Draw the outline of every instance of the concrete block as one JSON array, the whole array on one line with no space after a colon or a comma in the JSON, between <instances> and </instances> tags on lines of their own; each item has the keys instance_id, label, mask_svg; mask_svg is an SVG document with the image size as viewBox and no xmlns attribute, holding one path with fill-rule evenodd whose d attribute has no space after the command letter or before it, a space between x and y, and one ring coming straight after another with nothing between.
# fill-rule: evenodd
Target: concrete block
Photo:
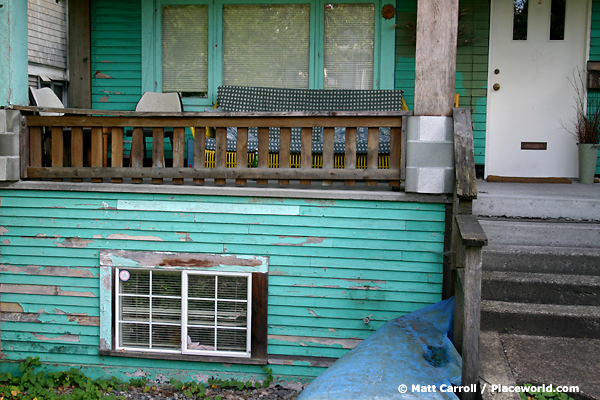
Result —
<instances>
[{"instance_id":1,"label":"concrete block","mask_svg":"<svg viewBox=\"0 0 600 400\"><path fill-rule=\"evenodd\" d=\"M406 167L406 192L420 193L435 194L452 193L454 181L454 169L442 168L426 168Z\"/></svg>"},{"instance_id":2,"label":"concrete block","mask_svg":"<svg viewBox=\"0 0 600 400\"><path fill-rule=\"evenodd\" d=\"M433 116L413 116L408 118L407 131L407 140L411 141L444 142L448 141L453 142L453 120L451 117Z\"/></svg>"},{"instance_id":3,"label":"concrete block","mask_svg":"<svg viewBox=\"0 0 600 400\"><path fill-rule=\"evenodd\" d=\"M0 157L0 181L18 181L20 178L20 157Z\"/></svg>"},{"instance_id":4,"label":"concrete block","mask_svg":"<svg viewBox=\"0 0 600 400\"><path fill-rule=\"evenodd\" d=\"M425 193L432 194L453 193L454 181L454 154L453 131L453 118L447 117L415 116L409 117L407 127L406 180L405 184L407 192Z\"/></svg>"},{"instance_id":5,"label":"concrete block","mask_svg":"<svg viewBox=\"0 0 600 400\"><path fill-rule=\"evenodd\" d=\"M18 157L20 149L19 146L19 134L12 132L0 132L0 157L5 156L14 156Z\"/></svg>"}]
</instances>

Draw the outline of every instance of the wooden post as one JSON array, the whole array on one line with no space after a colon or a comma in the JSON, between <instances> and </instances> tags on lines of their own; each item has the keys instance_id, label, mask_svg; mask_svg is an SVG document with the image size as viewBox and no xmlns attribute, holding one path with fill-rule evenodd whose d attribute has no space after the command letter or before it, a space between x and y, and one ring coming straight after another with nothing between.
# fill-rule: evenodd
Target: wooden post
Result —
<instances>
[{"instance_id":1,"label":"wooden post","mask_svg":"<svg viewBox=\"0 0 600 400\"><path fill-rule=\"evenodd\" d=\"M459 4L459 0L418 0L416 49L415 64L415 86L414 115L425 116L451 116L454 102L456 63L456 54Z\"/></svg>"},{"instance_id":2,"label":"wooden post","mask_svg":"<svg viewBox=\"0 0 600 400\"><path fill-rule=\"evenodd\" d=\"M91 62L90 5L89 0L68 1L68 13L69 19L68 23L69 49L69 73L70 77L69 88L69 106L75 108L80 108L91 109Z\"/></svg>"}]
</instances>

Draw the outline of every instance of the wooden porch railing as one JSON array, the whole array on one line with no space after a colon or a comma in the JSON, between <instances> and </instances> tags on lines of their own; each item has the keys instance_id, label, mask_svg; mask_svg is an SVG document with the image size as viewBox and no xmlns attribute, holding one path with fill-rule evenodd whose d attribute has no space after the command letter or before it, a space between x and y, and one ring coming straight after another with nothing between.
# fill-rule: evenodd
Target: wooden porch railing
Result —
<instances>
[{"instance_id":1,"label":"wooden porch railing","mask_svg":"<svg viewBox=\"0 0 600 400\"><path fill-rule=\"evenodd\" d=\"M287 185L291 179L305 185L318 180L330 186L334 180L344 181L347 186L363 180L369 185L376 185L380 182L388 182L390 186L399 186L404 176L404 147L403 121L411 112L318 112L190 113L149 113L64 109L41 109L30 107L18 107L22 112L51 111L65 113L60 116L27 115L22 139L22 176L31 179L44 179L80 181L85 178L98 183L108 179L117 184L128 178L133 183L142 183L144 178L151 179L154 184L161 184L165 178L171 178L174 184L182 184L187 177L197 184L203 184L205 179L214 179L216 184L225 184L227 180L234 180L236 184L243 185L251 178L259 184L267 184L269 180L277 180L279 185ZM368 127L366 168L357 165L356 127ZM390 128L389 165L379 165L379 127ZM249 127L258 127L258 159L255 168L248 162L236 162L250 159L247 149ZM316 169L313 160L312 127L323 127L323 143L322 160ZM274 155L269 153L269 127L280 127L278 167L268 166ZM185 166L185 130L193 126L196 132L194 144L194 168ZM215 128L214 164L206 160L205 127ZM334 127L346 127L344 155L334 154ZM144 132L152 131L152 148L151 167L144 166ZM236 150L232 161L227 149L227 127L237 127ZM301 128L301 154L291 154L291 128ZM166 131L172 132L172 162L165 163L164 139ZM44 139L51 147L49 165L42 165ZM123 151L124 133L131 131L131 151ZM104 166L109 149L110 161ZM289 162L299 158L299 164ZM71 141L63 141L67 135ZM63 142L71 145L56 145Z\"/></svg>"},{"instance_id":2,"label":"wooden porch railing","mask_svg":"<svg viewBox=\"0 0 600 400\"><path fill-rule=\"evenodd\" d=\"M451 264L455 301L454 343L462 358L462 386L479 385L479 347L480 323L482 267L482 247L487 245L487 238L476 216L472 215L472 200L477 198L477 192L474 157L474 150L472 126L470 110L463 108L455 108L453 114L454 122L455 166L456 180L453 207L451 247L452 251ZM463 400L477 400L480 390L461 394Z\"/></svg>"}]
</instances>

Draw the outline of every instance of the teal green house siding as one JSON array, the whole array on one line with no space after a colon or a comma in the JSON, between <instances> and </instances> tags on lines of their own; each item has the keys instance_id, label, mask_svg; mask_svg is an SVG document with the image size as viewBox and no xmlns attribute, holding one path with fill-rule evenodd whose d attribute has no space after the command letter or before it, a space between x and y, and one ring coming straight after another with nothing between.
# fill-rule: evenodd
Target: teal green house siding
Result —
<instances>
[{"instance_id":1,"label":"teal green house siding","mask_svg":"<svg viewBox=\"0 0 600 400\"><path fill-rule=\"evenodd\" d=\"M4 361L17 361L29 356L38 356L51 368L79 365L92 376L109 372L123 378L139 369L153 378L166 373L181 377L202 374L224 374L248 377L264 375L260 366L254 365L157 360L99 355L101 318L111 318L101 313L100 252L114 250L215 254L268 257L268 358L297 358L288 365L272 364L273 372L282 379L310 379L323 371L301 357L339 358L388 320L441 300L445 204L386 201L294 199L226 196L14 190L1 190L0 195L0 240L2 244L0 260L1 301L3 316L0 336ZM9 372L17 368L17 364L4 362L0 369Z\"/></svg>"},{"instance_id":2,"label":"teal green house siding","mask_svg":"<svg viewBox=\"0 0 600 400\"><path fill-rule=\"evenodd\" d=\"M93 109L111 110L134 110L142 94L141 0L122 0L117 2L104 0L91 0L91 78L92 105Z\"/></svg>"}]
</instances>

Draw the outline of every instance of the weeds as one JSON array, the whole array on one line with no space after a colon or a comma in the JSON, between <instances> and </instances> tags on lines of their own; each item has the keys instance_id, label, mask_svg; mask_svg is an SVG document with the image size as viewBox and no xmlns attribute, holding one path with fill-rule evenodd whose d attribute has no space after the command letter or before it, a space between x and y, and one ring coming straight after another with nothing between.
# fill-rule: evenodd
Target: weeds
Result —
<instances>
[{"instance_id":1,"label":"weeds","mask_svg":"<svg viewBox=\"0 0 600 400\"><path fill-rule=\"evenodd\" d=\"M529 388L524 392L519 393L522 400L549 400L547 399L556 400L574 400L565 393L559 392L555 389L551 387L551 391L543 391L542 388L544 387L536 386L529 384L525 384L524 387Z\"/></svg>"},{"instance_id":2,"label":"weeds","mask_svg":"<svg viewBox=\"0 0 600 400\"><path fill-rule=\"evenodd\" d=\"M113 400L123 400L123 396L117 397L112 391L123 391L133 387L137 388L145 393L158 390L156 386L152 384L145 378L133 378L128 383L115 378L93 380L74 368L67 371L51 372L47 373L43 371L35 372L35 367L42 367L38 357L29 357L20 364L21 377L12 376L9 372L0 374L0 400L94 400L98 399ZM240 390L248 390L255 388L268 387L273 379L271 368L263 367L268 376L263 382L240 381L233 379L226 380L210 378L207 385L212 388L236 388ZM206 396L207 388L204 384L191 381L185 383L172 378L170 382L174 389L181 392L189 399L222 400L222 396L216 396L212 398Z\"/></svg>"}]
</instances>

